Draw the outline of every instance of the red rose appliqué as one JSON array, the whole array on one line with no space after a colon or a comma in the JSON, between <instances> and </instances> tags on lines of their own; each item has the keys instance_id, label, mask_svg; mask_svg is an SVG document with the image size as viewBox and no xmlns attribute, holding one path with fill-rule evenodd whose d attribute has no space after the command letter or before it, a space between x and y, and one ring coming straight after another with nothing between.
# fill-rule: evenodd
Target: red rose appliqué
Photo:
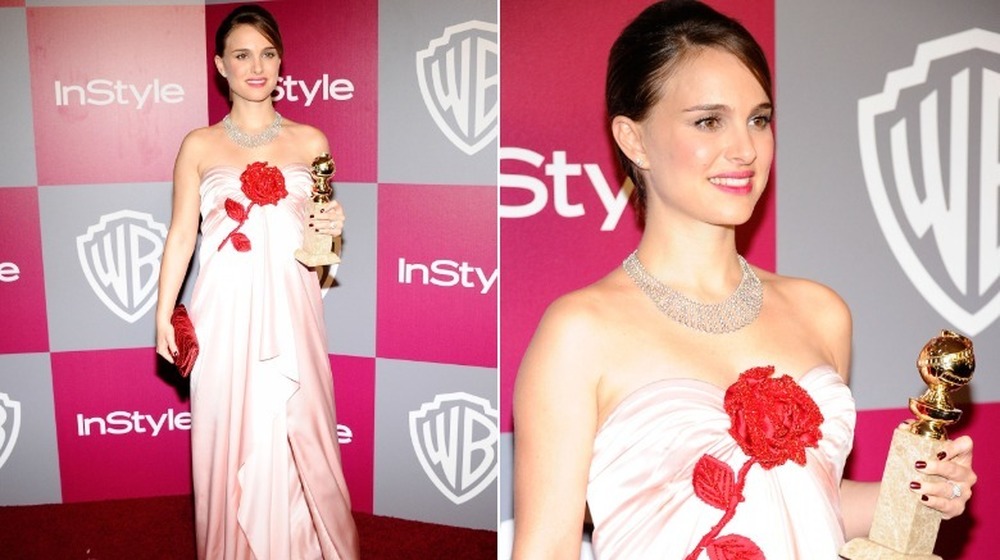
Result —
<instances>
[{"instance_id":1,"label":"red rose appliqu\u00e9","mask_svg":"<svg viewBox=\"0 0 1000 560\"><path fill-rule=\"evenodd\" d=\"M724 405L732 424L729 432L744 452L767 470L791 460L803 466L806 462L805 448L816 446L821 437L820 427L823 417L818 407L805 391L789 376L772 377L774 367L761 367L746 371L726 392Z\"/></svg>"},{"instance_id":2,"label":"red rose appliqu\u00e9","mask_svg":"<svg viewBox=\"0 0 1000 560\"><path fill-rule=\"evenodd\" d=\"M227 198L224 203L226 212L229 217L238 223L237 227L221 242L218 249L221 250L227 242L231 241L235 249L240 252L245 252L251 250L251 244L249 238L239 230L248 218L249 213L254 205L261 206L268 204L275 205L288 194L285 185L284 178L279 169L273 166L268 166L266 162L255 162L248 165L247 169L240 176L242 192L246 195L250 202L246 207L231 198Z\"/></svg>"},{"instance_id":3,"label":"red rose appliqu\u00e9","mask_svg":"<svg viewBox=\"0 0 1000 560\"><path fill-rule=\"evenodd\" d=\"M805 390L788 376L773 377L774 367L752 368L742 373L736 383L729 387L725 394L724 407L731 420L730 434L749 458L736 474L728 464L706 454L700 458L694 469L693 480L695 494L706 503L724 511L723 517L702 539L685 560L695 560L702 550L706 550L711 560L764 560L764 554L751 539L740 535L717 536L734 515L737 505L745 499L742 493L747 473L755 463L767 470L791 460L803 466L806 462L805 448L817 446L822 436L820 429L823 419L821 411Z\"/></svg>"}]
</instances>

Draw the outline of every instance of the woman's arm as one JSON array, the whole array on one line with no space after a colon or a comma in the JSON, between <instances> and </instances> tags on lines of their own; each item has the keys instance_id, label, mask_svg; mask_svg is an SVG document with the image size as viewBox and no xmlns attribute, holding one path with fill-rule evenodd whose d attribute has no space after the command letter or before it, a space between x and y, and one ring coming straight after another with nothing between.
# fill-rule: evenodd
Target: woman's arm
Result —
<instances>
[{"instance_id":1,"label":"woman's arm","mask_svg":"<svg viewBox=\"0 0 1000 560\"><path fill-rule=\"evenodd\" d=\"M199 151L196 131L186 137L181 146L174 167L172 215L161 264L156 312L156 352L171 363L177 349L170 318L196 243L198 233L200 196L199 191L200 176L195 156Z\"/></svg>"},{"instance_id":2,"label":"woman's arm","mask_svg":"<svg viewBox=\"0 0 1000 560\"><path fill-rule=\"evenodd\" d=\"M845 527L845 539L849 541L854 538L867 536L870 530L877 498L880 486L879 482L862 482L844 479L840 486L842 511Z\"/></svg>"},{"instance_id":3,"label":"woman's arm","mask_svg":"<svg viewBox=\"0 0 1000 560\"><path fill-rule=\"evenodd\" d=\"M597 417L595 342L591 325L593 321L570 297L558 301L546 312L522 362L515 385L514 406L515 423L514 476L515 537L513 558L517 560L546 559L579 559L586 502L586 490Z\"/></svg>"}]
</instances>

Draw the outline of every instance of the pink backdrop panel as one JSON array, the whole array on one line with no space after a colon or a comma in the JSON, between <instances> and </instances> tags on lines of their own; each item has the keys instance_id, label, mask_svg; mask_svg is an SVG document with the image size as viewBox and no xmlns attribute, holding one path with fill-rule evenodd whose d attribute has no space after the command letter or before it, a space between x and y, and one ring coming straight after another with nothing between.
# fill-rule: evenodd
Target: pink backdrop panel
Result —
<instances>
[{"instance_id":1,"label":"pink backdrop panel","mask_svg":"<svg viewBox=\"0 0 1000 560\"><path fill-rule=\"evenodd\" d=\"M492 188L460 186L396 185L379 185L378 212L378 247L377 356L382 357L487 367L496 367L497 302L496 191Z\"/></svg>"},{"instance_id":2,"label":"pink backdrop panel","mask_svg":"<svg viewBox=\"0 0 1000 560\"><path fill-rule=\"evenodd\" d=\"M33 188L0 188L0 223L2 227L0 234L0 337L0 353L29 352L44 352L48 350L48 334L43 272L37 189Z\"/></svg>"},{"instance_id":3,"label":"pink backdrop panel","mask_svg":"<svg viewBox=\"0 0 1000 560\"><path fill-rule=\"evenodd\" d=\"M340 440L343 468L351 498L352 510L373 514L374 431L375 358L331 355L330 361L334 379L335 402ZM349 434L344 432L342 426L349 430Z\"/></svg>"},{"instance_id":4,"label":"pink backdrop panel","mask_svg":"<svg viewBox=\"0 0 1000 560\"><path fill-rule=\"evenodd\" d=\"M131 349L53 353L51 357L56 424L63 502L74 502L167 495L178 495L191 493L190 432L190 405L173 390L164 387L164 380L157 376L157 357L150 347ZM163 370L167 381L176 381L176 370L170 368Z\"/></svg>"},{"instance_id":5,"label":"pink backdrop panel","mask_svg":"<svg viewBox=\"0 0 1000 560\"><path fill-rule=\"evenodd\" d=\"M942 523L935 552L945 558L983 559L995 557L996 539L1000 526L992 510L1000 500L1000 480L985 466L1000 464L1000 449L987 444L976 446L974 454L974 465L977 469L979 477L965 515ZM860 410L855 437L855 446L848 462L846 478L872 481L881 479L893 430L902 422L913 417L909 409ZM948 431L951 438L968 435L981 444L995 439L995 428L1000 422L1000 403L959 403L958 407L964 409L963 418Z\"/></svg>"},{"instance_id":6,"label":"pink backdrop panel","mask_svg":"<svg viewBox=\"0 0 1000 560\"><path fill-rule=\"evenodd\" d=\"M275 93L276 107L283 117L315 126L327 135L337 167L335 180L350 182L375 182L377 148L378 0L359 0L331 5L300 1L270 2L265 5L279 23L285 52L281 72L281 81ZM217 122L229 111L227 99L216 86L218 79L213 61L214 37L218 25L238 3L207 6L206 11L206 32L209 49L206 59L209 88L209 123Z\"/></svg>"},{"instance_id":7,"label":"pink backdrop panel","mask_svg":"<svg viewBox=\"0 0 1000 560\"><path fill-rule=\"evenodd\" d=\"M617 166L604 109L604 83L608 50L622 28L650 2L633 0L609 3L592 0L580 2L504 0L501 4L503 43L501 94L503 99L500 166L502 294L501 299L501 426L504 431L512 430L510 407L516 369L544 309L558 296L591 283L617 266L638 242L641 227L620 190L625 178ZM762 199L752 223L741 230L740 248L750 261L765 268L774 270L774 198L769 194ZM741 20L760 42L773 65L774 37L774 2L749 3L734 1L710 2L720 10Z\"/></svg>"},{"instance_id":8,"label":"pink backdrop panel","mask_svg":"<svg viewBox=\"0 0 1000 560\"><path fill-rule=\"evenodd\" d=\"M38 177L39 185L121 182L170 181L177 147L188 130L204 125L206 117L206 81L199 65L204 58L204 18L201 6L89 6L85 7L27 8L27 19Z\"/></svg>"}]
</instances>

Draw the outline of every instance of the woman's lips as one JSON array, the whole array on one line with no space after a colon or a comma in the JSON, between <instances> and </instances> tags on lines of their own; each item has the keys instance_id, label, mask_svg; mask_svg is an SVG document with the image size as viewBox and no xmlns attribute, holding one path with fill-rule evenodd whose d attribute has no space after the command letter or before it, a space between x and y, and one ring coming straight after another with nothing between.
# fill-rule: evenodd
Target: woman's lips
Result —
<instances>
[{"instance_id":1,"label":"woman's lips","mask_svg":"<svg viewBox=\"0 0 1000 560\"><path fill-rule=\"evenodd\" d=\"M715 176L709 178L709 182L719 189L729 193L738 194L747 194L751 192L753 188L753 172L740 172L736 173L728 173Z\"/></svg>"}]
</instances>

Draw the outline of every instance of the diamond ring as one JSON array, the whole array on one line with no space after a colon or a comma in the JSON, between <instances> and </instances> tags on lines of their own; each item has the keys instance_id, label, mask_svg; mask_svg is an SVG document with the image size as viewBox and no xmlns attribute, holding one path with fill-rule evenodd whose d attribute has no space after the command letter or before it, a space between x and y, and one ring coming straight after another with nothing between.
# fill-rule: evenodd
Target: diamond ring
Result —
<instances>
[{"instance_id":1,"label":"diamond ring","mask_svg":"<svg viewBox=\"0 0 1000 560\"><path fill-rule=\"evenodd\" d=\"M951 494L949 499L953 499L961 497L962 493L960 486L956 483L952 481L948 481L951 486Z\"/></svg>"}]
</instances>

